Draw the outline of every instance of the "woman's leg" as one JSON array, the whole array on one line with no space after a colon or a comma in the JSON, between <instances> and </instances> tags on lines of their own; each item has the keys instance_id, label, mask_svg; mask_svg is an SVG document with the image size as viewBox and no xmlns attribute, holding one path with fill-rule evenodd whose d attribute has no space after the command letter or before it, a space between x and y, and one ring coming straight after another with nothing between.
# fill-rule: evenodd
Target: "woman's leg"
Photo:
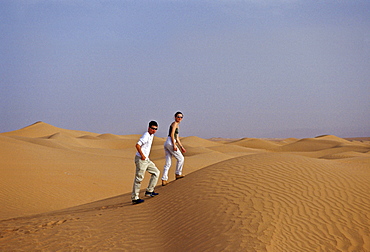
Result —
<instances>
[{"instance_id":1,"label":"woman's leg","mask_svg":"<svg viewBox=\"0 0 370 252\"><path fill-rule=\"evenodd\" d=\"M173 153L173 155L177 160L177 162L175 174L178 175L182 175L182 171L184 163L184 157L179 149L177 151Z\"/></svg>"},{"instance_id":2,"label":"woman's leg","mask_svg":"<svg viewBox=\"0 0 370 252\"><path fill-rule=\"evenodd\" d=\"M163 180L167 181L168 179L168 172L171 166L171 162L172 156L171 152L168 149L166 144L164 148L165 152L165 158L166 162L164 166L162 177L162 181ZM170 146L168 147L172 148L174 147Z\"/></svg>"}]
</instances>

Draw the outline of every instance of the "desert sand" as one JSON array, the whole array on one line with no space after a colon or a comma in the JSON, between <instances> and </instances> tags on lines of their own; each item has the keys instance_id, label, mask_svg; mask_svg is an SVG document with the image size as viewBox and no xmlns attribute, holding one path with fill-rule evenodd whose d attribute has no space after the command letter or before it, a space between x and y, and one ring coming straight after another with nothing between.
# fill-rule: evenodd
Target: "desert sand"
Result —
<instances>
[{"instance_id":1,"label":"desert sand","mask_svg":"<svg viewBox=\"0 0 370 252\"><path fill-rule=\"evenodd\" d=\"M140 135L124 135L102 134L58 128L41 121L21 129L0 134L0 203L0 251L370 251L370 138L345 139L330 135L301 139L256 139L252 138L236 139L203 139L195 136L182 138L182 142L187 150L185 154L184 179L174 181L174 166L170 171L170 185L162 187L159 182L156 191L159 195L152 198L145 198L144 204L132 205L130 197L135 168L133 160L136 151L134 146ZM163 138L155 137L150 157L161 171L164 164ZM149 179L147 173L142 187L144 191Z\"/></svg>"}]
</instances>

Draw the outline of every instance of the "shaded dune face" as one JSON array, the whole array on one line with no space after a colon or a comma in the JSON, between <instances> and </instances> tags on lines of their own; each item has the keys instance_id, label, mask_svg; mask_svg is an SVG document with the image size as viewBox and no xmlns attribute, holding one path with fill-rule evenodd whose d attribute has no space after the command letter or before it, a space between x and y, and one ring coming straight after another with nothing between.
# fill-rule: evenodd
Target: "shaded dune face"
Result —
<instances>
[{"instance_id":1,"label":"shaded dune face","mask_svg":"<svg viewBox=\"0 0 370 252\"><path fill-rule=\"evenodd\" d=\"M123 136L66 130L40 122L19 130L0 134L1 170L0 199L3 204L0 213L0 251L25 250L91 250L156 251L370 251L369 213L370 205L370 142L366 140L347 140L332 136L324 136L306 139L286 139L276 140L248 139L212 141L195 137L182 138L182 142L188 150L185 156L184 179L174 181L174 173L170 177L170 184L165 187L159 185L155 188L159 195L135 206L131 204L130 195L134 173L135 144L141 135ZM161 171L164 164L163 144L165 139L156 137L153 144L151 158ZM150 175L146 174L142 189L147 186Z\"/></svg>"}]
</instances>

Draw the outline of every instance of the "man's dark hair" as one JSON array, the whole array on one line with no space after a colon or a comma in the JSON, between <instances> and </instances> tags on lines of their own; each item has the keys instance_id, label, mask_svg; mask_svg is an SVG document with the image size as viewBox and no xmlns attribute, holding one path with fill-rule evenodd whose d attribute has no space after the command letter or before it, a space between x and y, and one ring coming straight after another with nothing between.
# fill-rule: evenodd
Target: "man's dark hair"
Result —
<instances>
[{"instance_id":1,"label":"man's dark hair","mask_svg":"<svg viewBox=\"0 0 370 252\"><path fill-rule=\"evenodd\" d=\"M158 128L158 125L156 121L150 121L149 123L149 127L153 126L157 126Z\"/></svg>"}]
</instances>

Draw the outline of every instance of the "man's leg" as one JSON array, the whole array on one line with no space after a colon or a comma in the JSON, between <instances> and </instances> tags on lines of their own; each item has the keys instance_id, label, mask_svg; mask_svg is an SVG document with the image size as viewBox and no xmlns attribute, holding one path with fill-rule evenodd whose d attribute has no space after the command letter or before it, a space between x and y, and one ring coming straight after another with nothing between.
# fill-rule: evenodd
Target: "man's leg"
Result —
<instances>
[{"instance_id":1,"label":"man's leg","mask_svg":"<svg viewBox=\"0 0 370 252\"><path fill-rule=\"evenodd\" d=\"M151 176L147 190L149 192L153 192L158 180L160 173L160 172L153 162L151 161L149 161L149 165L147 166L147 170L151 175Z\"/></svg>"},{"instance_id":2,"label":"man's leg","mask_svg":"<svg viewBox=\"0 0 370 252\"><path fill-rule=\"evenodd\" d=\"M131 195L132 200L136 200L140 198L139 196L141 185L141 183L144 178L145 171L147 166L146 161L148 164L148 161L141 160L141 158L137 156L135 156L136 172L134 181L133 186L132 197Z\"/></svg>"}]
</instances>

